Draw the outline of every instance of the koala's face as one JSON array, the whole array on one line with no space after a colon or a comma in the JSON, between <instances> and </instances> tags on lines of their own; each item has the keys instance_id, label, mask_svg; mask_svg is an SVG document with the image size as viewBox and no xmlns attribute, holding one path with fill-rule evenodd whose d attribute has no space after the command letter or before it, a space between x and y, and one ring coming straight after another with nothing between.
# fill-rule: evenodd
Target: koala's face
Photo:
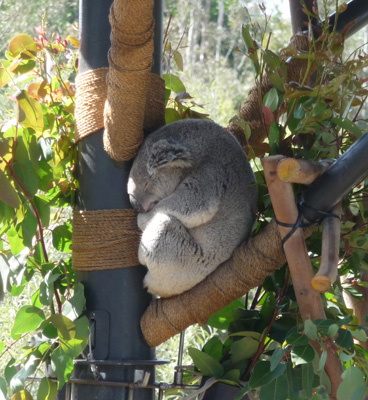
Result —
<instances>
[{"instance_id":1,"label":"koala's face","mask_svg":"<svg viewBox=\"0 0 368 400\"><path fill-rule=\"evenodd\" d=\"M128 192L131 204L138 212L143 213L152 210L158 202L172 194L175 190L192 165L190 156L186 148L180 144L165 139L161 139L148 146L146 142L142 147L133 163L128 182Z\"/></svg>"}]
</instances>

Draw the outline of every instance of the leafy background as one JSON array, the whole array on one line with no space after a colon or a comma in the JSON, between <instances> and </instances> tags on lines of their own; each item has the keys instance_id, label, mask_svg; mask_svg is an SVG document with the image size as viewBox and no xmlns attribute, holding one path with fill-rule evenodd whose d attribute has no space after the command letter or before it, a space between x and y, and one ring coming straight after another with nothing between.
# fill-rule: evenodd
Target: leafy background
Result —
<instances>
[{"instance_id":1,"label":"leafy background","mask_svg":"<svg viewBox=\"0 0 368 400\"><path fill-rule=\"evenodd\" d=\"M85 343L87 324L83 317L78 319L84 305L82 287L74 284L74 275L70 265L71 205L77 184L73 177L75 154L72 146L74 129L73 106L73 84L76 72L77 43L76 20L77 6L75 1L63 2L5 0L0 3L2 20L1 24L3 69L1 73L1 130L0 153L2 160L0 183L5 186L9 176L11 183L2 194L0 206L2 243L0 265L3 282L8 282L1 306L0 369L5 371L4 378L0 378L0 396L5 393L6 380L14 392L23 387L25 377L36 372L43 376L39 363L40 359L51 359L60 385L70 375L72 358L80 353ZM166 22L164 69L167 88L173 94L168 100L167 122L187 116L202 116L206 114L225 127L245 99L248 90L254 83L254 69L239 29L244 24L263 46L268 33L273 32L267 49L276 53L290 41L290 25L271 1L265 3L274 15L270 20L257 4L249 4L247 11L236 1L184 1L165 1L165 18ZM243 377L264 336L264 329L272 318L276 318L275 307L289 307L289 312L296 309L292 291L287 285L287 272L283 269L243 299L234 303L211 319L205 328L192 327L187 330L185 364L195 363L200 372L234 383ZM286 340L284 347L274 347L256 366L250 378L250 389L259 387L258 377L264 378L263 399L275 388L285 387L285 379L294 373L293 378L303 383L320 399L327 395L315 380L312 364L314 357L305 339L333 337L342 329L347 332L339 339L346 362L352 365L344 390L348 392L352 386L362 389L362 372L367 371L362 351L352 350L352 337L363 338L354 320L341 318L347 313L341 307L341 297L330 293L325 300L332 317L327 327L311 323L278 339ZM292 144L298 153L311 158L337 155L337 148L329 132L324 130L309 149L308 138L298 134L317 123L330 119L327 108L308 96L299 96L295 102L296 113L291 121L296 131ZM359 196L365 191L364 187L344 205L350 214L343 227L345 249L351 248L341 273L353 272L352 277L358 279L362 265L366 265L366 230L351 229L366 215L366 209ZM260 188L260 218L255 230L259 229L272 215L261 172L256 173ZM27 384L29 392L37 398L53 398L56 389L53 381L43 379L38 396L36 385ZM157 357L176 360L178 340L177 336L157 348ZM367 39L367 29L345 43L345 60ZM285 125L285 120L274 121L274 133L268 151L278 152L283 138L278 122ZM274 90L265 101L264 107L274 111L286 98ZM314 261L318 265L320 233L316 233L310 243ZM172 382L172 366L160 367L157 380ZM356 133L366 126L367 110L363 108L354 128ZM269 337L288 326L288 317L284 315ZM346 137L347 122L342 119L334 122ZM291 359L298 367L293 372L279 360ZM171 391L166 393L166 399L180 399L184 394ZM18 359L23 368L17 372L11 365L12 359ZM36 39L36 45L24 35L11 42L18 33L27 33ZM335 2L320 2L321 8L335 8ZM260 170L259 161L253 159L254 171ZM232 370L228 368L229 362L240 366ZM352 329L345 329L344 323L351 324ZM341 320L338 324L334 318L338 315ZM348 68L345 78L352 72ZM317 363L323 364L323 356Z\"/></svg>"}]
</instances>

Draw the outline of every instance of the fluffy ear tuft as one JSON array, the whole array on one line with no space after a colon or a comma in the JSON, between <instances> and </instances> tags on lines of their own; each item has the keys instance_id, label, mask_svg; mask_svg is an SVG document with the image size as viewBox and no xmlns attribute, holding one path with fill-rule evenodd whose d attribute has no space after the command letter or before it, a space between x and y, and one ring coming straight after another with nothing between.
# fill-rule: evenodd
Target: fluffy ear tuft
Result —
<instances>
[{"instance_id":1,"label":"fluffy ear tuft","mask_svg":"<svg viewBox=\"0 0 368 400\"><path fill-rule=\"evenodd\" d=\"M183 144L165 139L160 139L152 145L149 152L149 156L147 162L147 170L154 174L154 170L164 168L170 168L174 167L179 168L190 168L193 162L191 154L188 148Z\"/></svg>"}]
</instances>

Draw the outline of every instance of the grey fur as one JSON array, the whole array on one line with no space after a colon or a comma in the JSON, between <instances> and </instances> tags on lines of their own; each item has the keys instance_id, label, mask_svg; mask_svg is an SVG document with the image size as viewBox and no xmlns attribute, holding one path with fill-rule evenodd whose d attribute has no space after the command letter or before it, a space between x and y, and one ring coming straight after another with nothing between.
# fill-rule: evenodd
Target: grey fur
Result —
<instances>
[{"instance_id":1,"label":"grey fur","mask_svg":"<svg viewBox=\"0 0 368 400\"><path fill-rule=\"evenodd\" d=\"M128 181L128 192L132 204L138 211L138 226L143 231L139 248L139 261L149 269L143 283L148 291L162 297L167 297L184 292L197 284L231 256L234 249L249 236L254 219L254 211L256 207L257 191L254 176L245 154L236 140L220 126L211 121L201 120L183 120L166 126L149 135L143 143L133 164Z\"/></svg>"}]
</instances>

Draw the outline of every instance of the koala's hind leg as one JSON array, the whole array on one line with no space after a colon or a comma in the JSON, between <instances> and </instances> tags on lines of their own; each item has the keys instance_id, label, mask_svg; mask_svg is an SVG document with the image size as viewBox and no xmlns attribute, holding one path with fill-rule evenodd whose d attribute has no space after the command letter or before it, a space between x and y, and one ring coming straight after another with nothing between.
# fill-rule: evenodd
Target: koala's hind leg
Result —
<instances>
[{"instance_id":1,"label":"koala's hind leg","mask_svg":"<svg viewBox=\"0 0 368 400\"><path fill-rule=\"evenodd\" d=\"M176 218L157 212L147 224L142 235L139 251L139 258L140 262L148 267L148 272L144 280L144 285L149 292L163 297L167 297L184 292L203 280L212 270L209 262L206 258L203 250L199 244L195 241L184 226Z\"/></svg>"}]
</instances>

